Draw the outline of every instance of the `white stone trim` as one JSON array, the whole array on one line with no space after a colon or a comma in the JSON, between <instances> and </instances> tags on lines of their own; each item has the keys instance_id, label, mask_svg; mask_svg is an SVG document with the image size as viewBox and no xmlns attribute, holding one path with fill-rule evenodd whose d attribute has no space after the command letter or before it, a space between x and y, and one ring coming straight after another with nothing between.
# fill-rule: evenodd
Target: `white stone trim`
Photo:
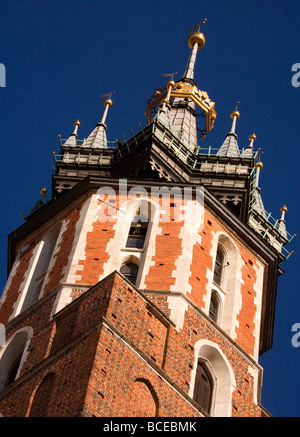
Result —
<instances>
[{"instance_id":1,"label":"white stone trim","mask_svg":"<svg viewBox=\"0 0 300 437\"><path fill-rule=\"evenodd\" d=\"M201 358L209 363L209 367L212 371L214 378L213 398L210 415L214 417L230 417L232 412L232 394L236 387L236 382L233 370L227 358L219 346L219 345L209 340L201 339L196 342L194 346L195 357L193 369L191 373L191 379L189 395L193 398L198 359Z\"/></svg>"}]
</instances>

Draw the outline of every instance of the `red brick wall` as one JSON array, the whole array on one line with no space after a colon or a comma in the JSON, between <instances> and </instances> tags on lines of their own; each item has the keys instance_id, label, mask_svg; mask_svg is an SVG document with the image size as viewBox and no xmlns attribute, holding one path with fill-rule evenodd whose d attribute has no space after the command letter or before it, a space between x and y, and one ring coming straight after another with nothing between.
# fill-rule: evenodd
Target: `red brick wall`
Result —
<instances>
[{"instance_id":1,"label":"red brick wall","mask_svg":"<svg viewBox=\"0 0 300 437\"><path fill-rule=\"evenodd\" d=\"M49 279L45 285L44 290L44 294L48 293L61 282L64 276L64 268L68 262L71 249L74 242L76 226L79 219L80 213L83 205L78 206L72 212L67 214L65 218L67 227L63 234L58 250L53 256L55 260L54 264L49 275ZM23 282L29 270L30 261L34 250L45 234L49 230L47 229L28 243L28 247L23 251L21 253L17 270L7 290L6 297L0 309L0 323L6 324L13 311L20 294L23 290Z\"/></svg>"},{"instance_id":2,"label":"red brick wall","mask_svg":"<svg viewBox=\"0 0 300 437\"><path fill-rule=\"evenodd\" d=\"M21 252L19 259L19 263L17 268L16 273L13 277L9 287L7 289L6 293L6 297L1 306L0 311L0 323L6 324L10 316L13 312L15 304L19 297L20 292L22 291L21 286L24 280L29 268L31 258L34 250L39 240L35 239L28 246L25 250Z\"/></svg>"},{"instance_id":3,"label":"red brick wall","mask_svg":"<svg viewBox=\"0 0 300 437\"><path fill-rule=\"evenodd\" d=\"M114 227L115 223L114 219L110 219L112 213L111 209L103 203L99 201L101 208L100 213L104 218L105 214L107 217L107 221L104 221L102 217L98 219L92 224L93 230L92 232L88 232L85 253L85 259L79 261L78 265L83 266L83 270L78 270L77 274L80 275L82 279L75 281L80 284L95 284L99 281L99 277L103 274L103 267L109 258L108 254L106 251L107 245L114 236L115 232ZM109 196L105 196L105 202L109 202Z\"/></svg>"},{"instance_id":4,"label":"red brick wall","mask_svg":"<svg viewBox=\"0 0 300 437\"><path fill-rule=\"evenodd\" d=\"M46 376L53 372L54 384L49 403L40 406L49 416L74 416L80 413L89 416L123 416L150 415L186 417L194 417L202 415L195 402L188 397L191 380L191 374L194 361L194 344L200 339L208 339L219 345L232 367L236 382L236 389L233 394L232 416L261 416L261 408L253 402L254 381L248 370L250 360L229 341L196 309L191 307L186 311L184 325L178 332L171 322L151 304L151 294L146 298L132 287L118 275L111 275L96 285L55 316L54 320L49 323L49 316L54 300L54 296L41 302L39 310L34 311L24 319L20 318L14 327L14 332L22 326L33 325L34 332L21 378L15 382L11 390L7 389L0 393L0 410L4 416L21 416L33 414L39 414L37 403L38 389ZM153 300L157 301L157 294Z\"/></svg>"},{"instance_id":5,"label":"red brick wall","mask_svg":"<svg viewBox=\"0 0 300 437\"><path fill-rule=\"evenodd\" d=\"M72 212L67 215L65 219L66 223L66 229L62 234L60 243L57 251L53 256L55 261L49 276L49 279L45 285L44 294L48 293L50 291L60 283L64 277L65 274L64 269L68 263L71 250L74 243L76 228L83 205L82 203L81 205L75 208Z\"/></svg>"},{"instance_id":6,"label":"red brick wall","mask_svg":"<svg viewBox=\"0 0 300 437\"><path fill-rule=\"evenodd\" d=\"M160 223L161 233L156 236L155 247L155 255L151 258L155 265L150 266L148 274L145 279L145 285L147 289L169 290L175 282L174 272L177 267L176 263L182 252L182 241L180 234L184 222L178 220L179 215L182 204L182 200L175 199L174 206L170 208L170 221L163 222L163 213L160 217ZM195 242L193 249L193 256L191 264L191 274L189 280L192 292L187 295L199 308L204 309L204 297L207 292L207 269L212 270L214 262L211 253L213 233L220 231L227 233L225 229L219 224L209 212L205 210L204 219L204 225L201 231L201 243ZM82 278L76 281L80 284L96 284L103 273L103 266L110 259L107 250L107 245L115 235L115 221L111 220L104 221L96 219L92 226L92 231L88 232L85 250L85 259L80 260L78 264L84 268L78 269L77 274ZM242 270L244 284L242 288L242 308L238 316L239 326L237 333L237 340L245 349L249 353L254 354L254 318L256 307L254 302L255 294L253 287L256 280L256 275L253 265L249 264L248 259L255 261L239 243L235 241L240 253L247 263ZM45 287L45 293L49 292L64 279L64 269L68 262L75 236L76 228L83 204L66 215L66 228L60 240L59 249L54 255L54 264ZM28 268L31 256L37 240L30 244L29 248L20 256L20 265L8 291L6 300L0 310L0 322L6 323L20 291L20 286ZM98 203L102 205L103 214L109 216L115 212L103 203ZM120 200L116 198L117 208ZM105 200L109 202L108 196Z\"/></svg>"},{"instance_id":7,"label":"red brick wall","mask_svg":"<svg viewBox=\"0 0 300 437\"><path fill-rule=\"evenodd\" d=\"M201 310L205 307L204 297L207 293L207 287L208 283L207 274L207 269L213 272L214 264L214 260L210 253L212 248L213 233L222 232L227 234L226 229L207 211L205 211L204 218L204 225L201 234L201 244L196 242L194 246L193 255L191 266L191 275L189 282L192 288L188 296ZM256 272L254 268L256 264L252 255L236 240L231 236L229 238L233 241L246 264L242 267L242 277L243 283L241 289L242 303L242 307L238 315L239 328L236 328L237 339L236 340L245 350L249 354L254 354L254 344L255 340L254 333L255 327L254 322L254 318L257 308L255 302L256 293L253 288L257 278Z\"/></svg>"},{"instance_id":8,"label":"red brick wall","mask_svg":"<svg viewBox=\"0 0 300 437\"><path fill-rule=\"evenodd\" d=\"M170 207L169 216L170 220L166 221L168 217L164 217L163 213L160 214L160 221L159 225L161 229L161 234L156 236L155 247L155 254L152 258L155 264L149 268L149 272L145 280L145 284L146 288L151 289L169 290L171 286L175 284L175 279L172 275L172 273L176 268L176 262L182 251L182 239L179 237L184 220L179 221L180 208L183 204L182 200L177 199L172 202L173 206ZM163 201L161 198L159 202L163 209Z\"/></svg>"}]
</instances>

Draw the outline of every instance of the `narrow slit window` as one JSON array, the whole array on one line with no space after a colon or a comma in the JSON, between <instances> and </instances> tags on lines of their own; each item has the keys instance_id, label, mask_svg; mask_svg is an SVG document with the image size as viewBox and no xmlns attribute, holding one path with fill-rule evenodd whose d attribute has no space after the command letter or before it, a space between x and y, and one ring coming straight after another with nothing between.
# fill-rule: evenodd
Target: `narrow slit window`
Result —
<instances>
[{"instance_id":1,"label":"narrow slit window","mask_svg":"<svg viewBox=\"0 0 300 437\"><path fill-rule=\"evenodd\" d=\"M220 247L219 246L217 252L216 257L214 271L214 279L213 277L214 282L218 285L221 285L222 275L222 271L224 263L224 254Z\"/></svg>"},{"instance_id":2,"label":"narrow slit window","mask_svg":"<svg viewBox=\"0 0 300 437\"><path fill-rule=\"evenodd\" d=\"M212 292L210 303L209 312L209 317L215 322L217 322L218 315L219 303L218 299L216 295L216 292Z\"/></svg>"}]
</instances>

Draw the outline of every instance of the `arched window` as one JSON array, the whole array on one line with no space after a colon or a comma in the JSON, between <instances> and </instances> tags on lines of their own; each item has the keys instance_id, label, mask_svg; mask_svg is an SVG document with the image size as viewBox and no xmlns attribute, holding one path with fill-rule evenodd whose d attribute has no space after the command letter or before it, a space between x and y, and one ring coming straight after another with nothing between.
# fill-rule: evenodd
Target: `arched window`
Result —
<instances>
[{"instance_id":1,"label":"arched window","mask_svg":"<svg viewBox=\"0 0 300 437\"><path fill-rule=\"evenodd\" d=\"M144 220L141 220L136 217L134 217L131 224L127 241L126 246L128 248L132 248L143 249L147 231L148 225L148 221Z\"/></svg>"},{"instance_id":2,"label":"arched window","mask_svg":"<svg viewBox=\"0 0 300 437\"><path fill-rule=\"evenodd\" d=\"M131 262L129 262L124 264L123 264L120 270L121 273L134 285L135 285L137 277L138 270L138 266L135 264Z\"/></svg>"},{"instance_id":3,"label":"arched window","mask_svg":"<svg viewBox=\"0 0 300 437\"><path fill-rule=\"evenodd\" d=\"M225 258L224 252L220 245L218 247L215 261L214 274L213 280L217 285L221 285L222 277L222 270L224 266L224 256Z\"/></svg>"},{"instance_id":4,"label":"arched window","mask_svg":"<svg viewBox=\"0 0 300 437\"><path fill-rule=\"evenodd\" d=\"M0 391L15 381L18 375L20 369L20 365L23 359L25 349L29 339L33 332L31 328L23 328L23 329L14 334L12 338L8 340L6 346L0 355Z\"/></svg>"},{"instance_id":5,"label":"arched window","mask_svg":"<svg viewBox=\"0 0 300 437\"><path fill-rule=\"evenodd\" d=\"M15 381L19 368L21 362L22 356L22 352L15 360L11 367L7 378L6 385L7 386L8 386Z\"/></svg>"},{"instance_id":6,"label":"arched window","mask_svg":"<svg viewBox=\"0 0 300 437\"><path fill-rule=\"evenodd\" d=\"M191 376L191 382L189 395L212 417L227 417L231 416L232 410L232 392L236 385L234 374L229 361L219 345L210 340L202 339L194 343L195 358L194 367Z\"/></svg>"},{"instance_id":7,"label":"arched window","mask_svg":"<svg viewBox=\"0 0 300 437\"><path fill-rule=\"evenodd\" d=\"M194 400L208 413L210 413L211 406L212 400L213 385L211 373L203 361L199 359L198 361L196 375L194 390Z\"/></svg>"},{"instance_id":8,"label":"arched window","mask_svg":"<svg viewBox=\"0 0 300 437\"><path fill-rule=\"evenodd\" d=\"M209 317L215 322L217 322L219 309L219 299L217 293L214 291L212 291L210 303L209 312Z\"/></svg>"},{"instance_id":9,"label":"arched window","mask_svg":"<svg viewBox=\"0 0 300 437\"><path fill-rule=\"evenodd\" d=\"M37 251L33 269L30 281L27 287L24 291L26 294L22 306L21 311L23 311L33 304L39 298L44 282L49 265L53 254L58 236L61 228L61 223L58 223L50 229L42 239L39 244Z\"/></svg>"}]
</instances>

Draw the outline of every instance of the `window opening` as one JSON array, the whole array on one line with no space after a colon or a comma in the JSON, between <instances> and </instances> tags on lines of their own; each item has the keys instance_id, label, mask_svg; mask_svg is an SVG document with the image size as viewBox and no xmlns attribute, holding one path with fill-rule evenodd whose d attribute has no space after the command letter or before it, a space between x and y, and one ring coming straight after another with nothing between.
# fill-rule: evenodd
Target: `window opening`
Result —
<instances>
[{"instance_id":1,"label":"window opening","mask_svg":"<svg viewBox=\"0 0 300 437\"><path fill-rule=\"evenodd\" d=\"M148 222L143 221L139 220L137 222L135 217L131 224L127 241L126 246L127 247L141 249L144 247L144 244L148 226Z\"/></svg>"},{"instance_id":2,"label":"window opening","mask_svg":"<svg viewBox=\"0 0 300 437\"><path fill-rule=\"evenodd\" d=\"M209 310L209 317L215 322L217 322L218 312L219 303L216 294L216 292L213 292L211 296L211 298Z\"/></svg>"},{"instance_id":3,"label":"window opening","mask_svg":"<svg viewBox=\"0 0 300 437\"><path fill-rule=\"evenodd\" d=\"M220 247L219 246L217 252L216 256L214 272L214 279L213 277L214 282L218 285L221 285L222 273L223 266L224 262L224 254Z\"/></svg>"},{"instance_id":4,"label":"window opening","mask_svg":"<svg viewBox=\"0 0 300 437\"><path fill-rule=\"evenodd\" d=\"M194 400L208 413L210 412L212 396L212 392L213 388L212 379L211 375L205 364L199 360L197 365L197 369L195 382L194 393Z\"/></svg>"},{"instance_id":5,"label":"window opening","mask_svg":"<svg viewBox=\"0 0 300 437\"><path fill-rule=\"evenodd\" d=\"M20 364L22 356L21 354L16 361L14 365L12 367L8 376L7 382L6 384L7 386L11 384L15 381L16 377Z\"/></svg>"},{"instance_id":6,"label":"window opening","mask_svg":"<svg viewBox=\"0 0 300 437\"><path fill-rule=\"evenodd\" d=\"M126 263L121 267L120 272L134 285L135 285L137 277L138 270L138 266L136 264L132 263Z\"/></svg>"}]
</instances>

